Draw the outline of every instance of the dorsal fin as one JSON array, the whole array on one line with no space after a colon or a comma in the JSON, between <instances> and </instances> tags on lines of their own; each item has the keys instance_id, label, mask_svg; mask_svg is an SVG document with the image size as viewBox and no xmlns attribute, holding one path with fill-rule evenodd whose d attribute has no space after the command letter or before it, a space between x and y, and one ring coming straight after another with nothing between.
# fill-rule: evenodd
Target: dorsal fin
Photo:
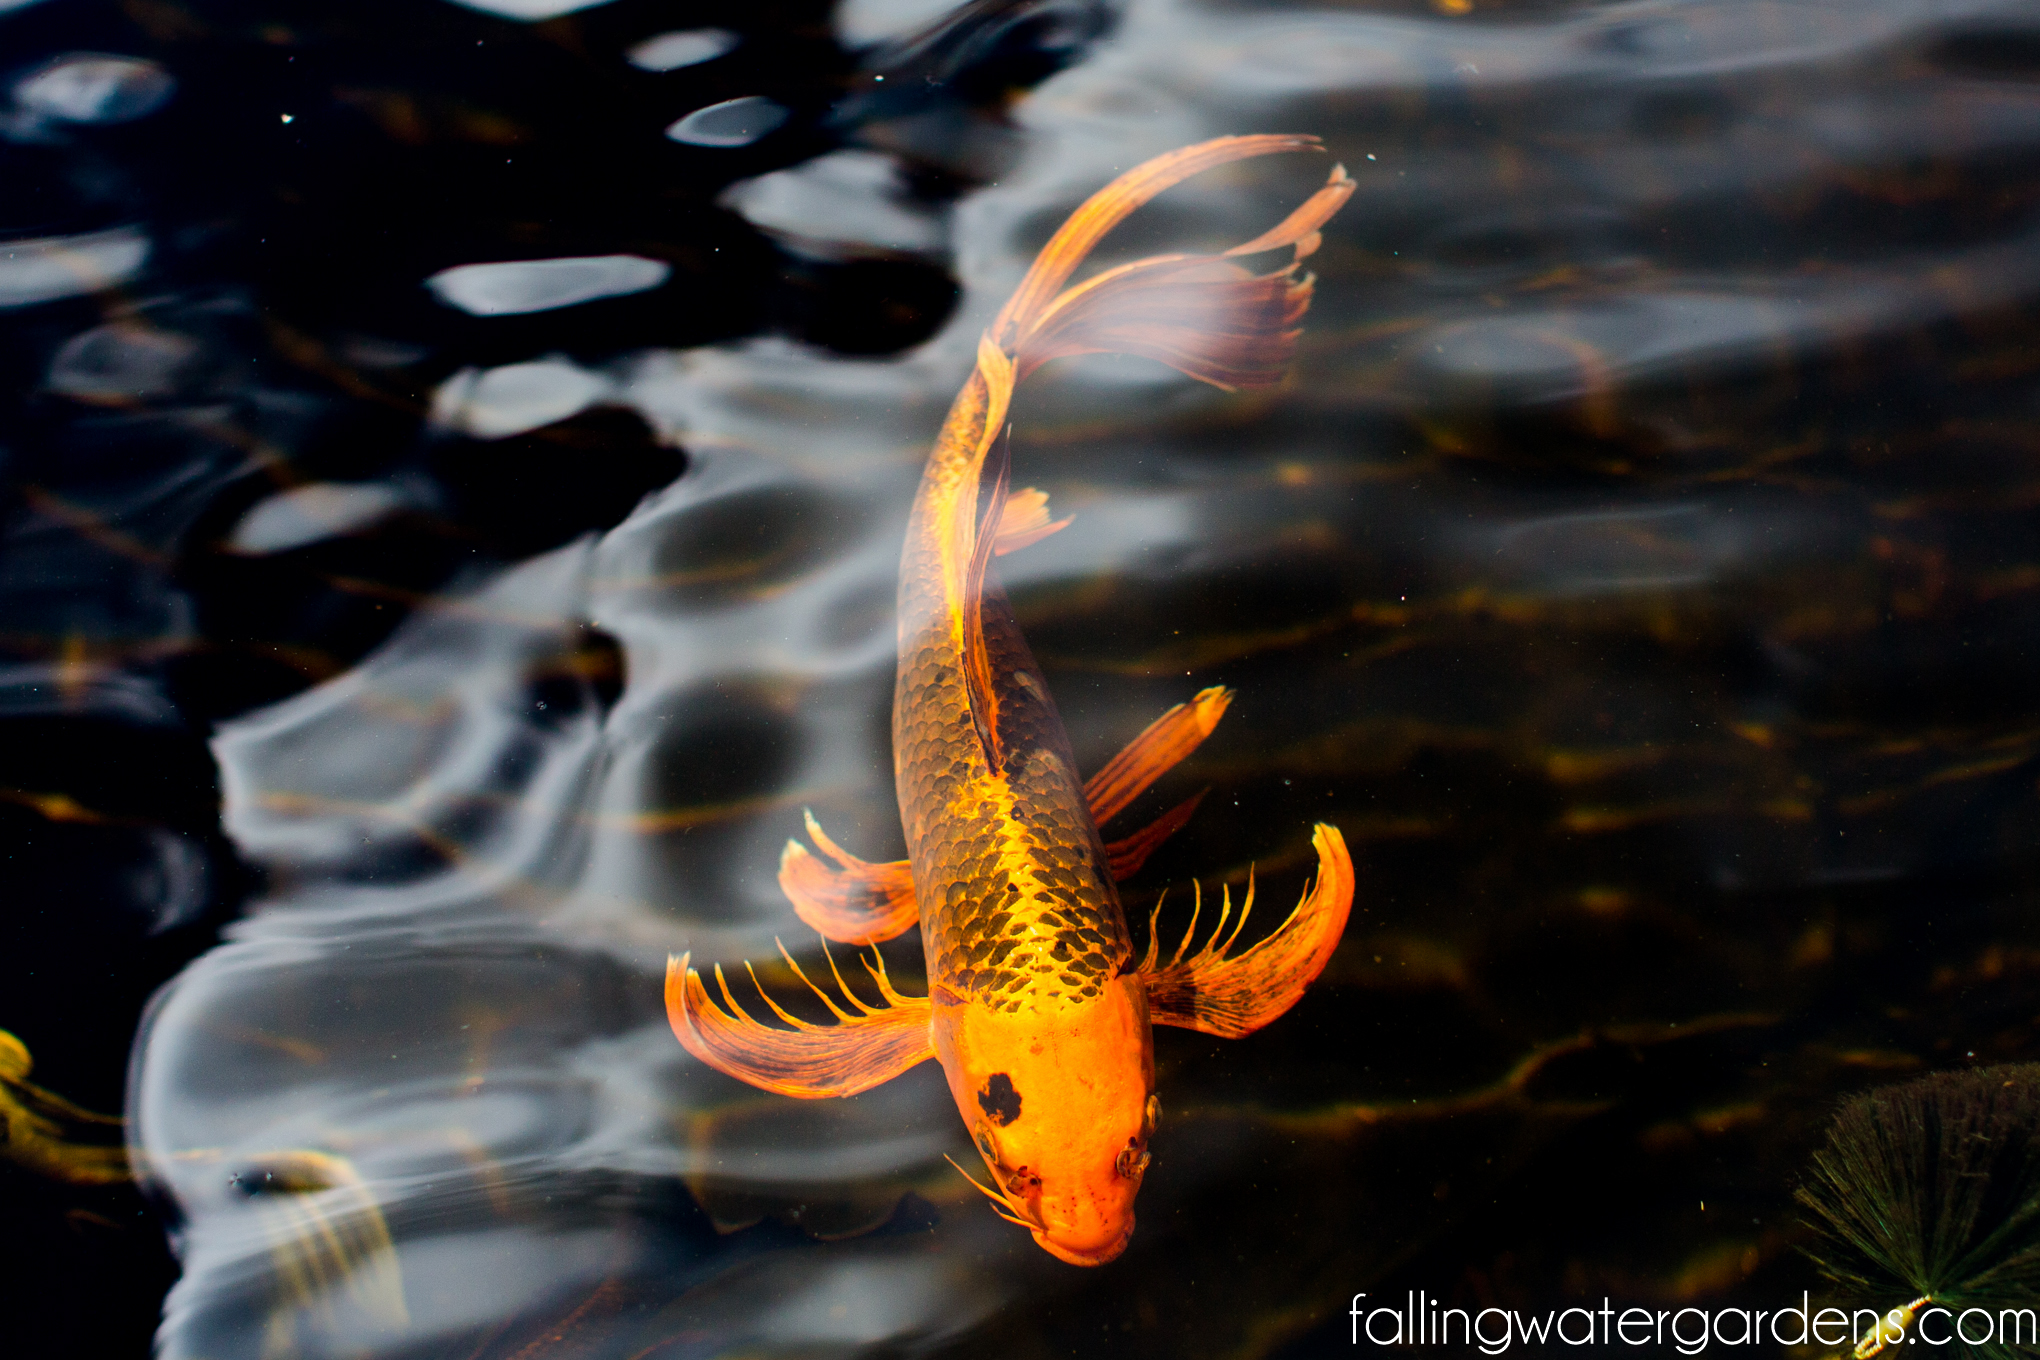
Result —
<instances>
[{"instance_id":1,"label":"dorsal fin","mask_svg":"<svg viewBox=\"0 0 2040 1360\"><path fill-rule=\"evenodd\" d=\"M1006 502L1010 462L1010 423L993 445L987 460L993 465L993 480L984 515L978 525L961 595L965 631L963 671L972 719L988 769L996 774L1004 769L1004 755L998 729L998 708L983 625L983 583L998 537L998 527Z\"/></svg>"},{"instance_id":2,"label":"dorsal fin","mask_svg":"<svg viewBox=\"0 0 2040 1360\"><path fill-rule=\"evenodd\" d=\"M986 336L980 336L976 380L984 386L982 424L944 512L946 523L944 548L947 607L960 657L967 702L987 765L995 772L1002 767L997 729L996 703L984 641L982 599L985 570L996 541L996 528L1006 489L1004 465L994 468L996 484L988 516L979 515L980 492L987 458L1006 452L1002 441L1008 428L1007 415L1016 377L1010 358Z\"/></svg>"}]
</instances>

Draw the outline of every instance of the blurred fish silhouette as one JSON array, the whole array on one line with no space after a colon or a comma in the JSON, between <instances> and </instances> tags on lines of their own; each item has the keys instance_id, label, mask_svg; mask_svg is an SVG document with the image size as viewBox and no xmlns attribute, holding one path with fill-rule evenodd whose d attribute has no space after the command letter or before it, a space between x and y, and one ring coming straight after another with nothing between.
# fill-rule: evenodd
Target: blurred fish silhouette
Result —
<instances>
[{"instance_id":1,"label":"blurred fish silhouette","mask_svg":"<svg viewBox=\"0 0 2040 1360\"><path fill-rule=\"evenodd\" d=\"M394 1246L378 1202L349 1159L306 1148L267 1153L243 1162L230 1179L253 1203L277 1285L264 1340L264 1357L296 1356L307 1350L301 1327L331 1336L400 1332L410 1323Z\"/></svg>"},{"instance_id":2,"label":"blurred fish silhouette","mask_svg":"<svg viewBox=\"0 0 2040 1360\"><path fill-rule=\"evenodd\" d=\"M1809 1211L1819 1241L1808 1250L1819 1269L1854 1303L1867 1304L1878 1319L1854 1345L1855 1360L1866 1360L1891 1346L1920 1341L1983 1360L2040 1355L2040 1118L2040 1063L1943 1073L1859 1096L1841 1108L1797 1198Z\"/></svg>"},{"instance_id":3,"label":"blurred fish silhouette","mask_svg":"<svg viewBox=\"0 0 2040 1360\"><path fill-rule=\"evenodd\" d=\"M119 1143L94 1140L119 1137L122 1119L86 1110L27 1080L33 1062L28 1049L15 1035L0 1029L0 1154L35 1173L76 1184L105 1184L127 1180L131 1174L125 1150Z\"/></svg>"},{"instance_id":4,"label":"blurred fish silhouette","mask_svg":"<svg viewBox=\"0 0 2040 1360\"><path fill-rule=\"evenodd\" d=\"M1138 165L1086 201L1052 237L979 344L977 366L952 407L924 471L908 531L898 590L899 665L893 712L894 769L910 858L878 865L848 855L809 818L809 833L832 867L790 842L779 877L802 919L830 940L867 945L921 926L932 995L907 998L867 962L883 1004L867 1005L836 976L855 1012L814 988L840 1023L815 1026L764 1000L787 1029L753 1020L716 969L724 1006L714 1002L686 956L669 962L665 996L674 1033L702 1061L765 1090L806 1098L854 1095L936 1056L991 1176L993 1206L1064 1262L1102 1264L1125 1249L1157 1119L1151 1024L1180 1026L1235 1038L1286 1013L1329 960L1349 916L1354 880L1347 848L1335 827L1317 826L1318 879L1283 925L1247 950L1232 953L1254 899L1251 883L1233 927L1229 893L1205 947L1185 957L1197 920L1165 964L1154 942L1136 962L1116 886L1192 815L1195 798L1127 838L1104 844L1098 830L1211 733L1232 696L1215 687L1168 711L1088 781L1079 782L1066 733L989 562L1061 530L1038 489L1009 493L1009 406L1015 386L1048 360L1104 351L1150 357L1224 390L1277 384L1293 353L1313 282L1297 268L1355 186L1343 169L1276 227L1219 255L1176 254L1140 259L1063 286L1108 230L1158 193L1200 171L1248 157L1319 148L1310 136L1218 138ZM1256 274L1237 259L1287 250L1288 262Z\"/></svg>"}]
</instances>

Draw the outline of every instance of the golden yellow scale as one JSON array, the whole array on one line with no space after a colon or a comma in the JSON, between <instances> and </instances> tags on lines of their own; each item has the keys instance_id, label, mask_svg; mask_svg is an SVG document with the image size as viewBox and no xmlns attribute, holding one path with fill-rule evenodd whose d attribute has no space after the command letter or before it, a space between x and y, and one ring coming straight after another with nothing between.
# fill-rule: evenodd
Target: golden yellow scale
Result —
<instances>
[{"instance_id":1,"label":"golden yellow scale","mask_svg":"<svg viewBox=\"0 0 2040 1360\"><path fill-rule=\"evenodd\" d=\"M1353 892L1352 864L1336 828L1317 826L1318 878L1286 922L1248 950L1230 955L1252 903L1251 885L1234 924L1229 896L1203 949L1162 962L1154 942L1136 964L1116 886L1195 811L1194 798L1143 830L1108 844L1098 830L1213 731L1231 696L1216 687L1167 712L1089 781L1079 779L1062 722L989 564L1057 530L1039 490L1008 491L1007 418L1014 387L1042 363L1079 353L1114 352L1151 357L1225 390L1279 383L1291 357L1313 282L1297 268L1355 186L1342 170L1275 228L1222 254L1149 256L1064 286L1105 233L1142 204L1193 173L1242 158L1318 147L1309 136L1219 138L1161 156L1125 173L1082 205L1051 239L980 343L977 364L936 439L913 509L900 573L893 751L908 860L872 865L841 850L809 817L808 831L830 865L791 842L779 878L802 918L830 940L869 945L921 927L931 995L906 998L870 963L882 1005L867 1005L845 986L850 1011L816 988L839 1023L804 1023L761 993L784 1027L758 1022L740 1006L718 967L720 1006L684 957L670 962L665 993L675 1035L702 1061L761 1088L803 1098L853 1095L935 1056L991 1176L993 1205L1063 1261L1099 1265L1124 1250L1160 1106L1154 1090L1151 1025L1164 1023L1237 1038L1283 1015L1324 967L1344 931ZM1238 258L1287 250L1287 263L1257 274Z\"/></svg>"}]
</instances>

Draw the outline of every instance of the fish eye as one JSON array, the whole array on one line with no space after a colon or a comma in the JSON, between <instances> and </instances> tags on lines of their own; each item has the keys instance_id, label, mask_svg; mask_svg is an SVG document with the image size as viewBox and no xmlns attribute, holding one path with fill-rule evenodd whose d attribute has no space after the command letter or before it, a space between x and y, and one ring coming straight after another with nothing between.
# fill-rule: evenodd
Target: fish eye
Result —
<instances>
[{"instance_id":1,"label":"fish eye","mask_svg":"<svg viewBox=\"0 0 2040 1360\"><path fill-rule=\"evenodd\" d=\"M1115 1159L1115 1169L1121 1177L1131 1180L1138 1180L1144 1173L1151 1160L1150 1154L1143 1148L1135 1144L1121 1150Z\"/></svg>"}]
</instances>

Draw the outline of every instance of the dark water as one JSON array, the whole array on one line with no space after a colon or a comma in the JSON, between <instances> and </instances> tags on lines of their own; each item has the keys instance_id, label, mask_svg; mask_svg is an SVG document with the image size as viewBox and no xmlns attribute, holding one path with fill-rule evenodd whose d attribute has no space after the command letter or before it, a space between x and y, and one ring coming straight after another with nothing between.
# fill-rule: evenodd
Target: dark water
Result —
<instances>
[{"instance_id":1,"label":"dark water","mask_svg":"<svg viewBox=\"0 0 2040 1360\"><path fill-rule=\"evenodd\" d=\"M0 816L6 835L0 1025L27 1045L71 1145L111 1144L82 1110L121 1111L145 1186L88 1183L80 1162L0 1162L0 1297L10 1335L83 1355L497 1357L903 1354L1308 1356L1348 1353L1346 1301L1419 1289L1462 1305L1776 1307L1814 1286L1790 1192L1840 1095L1934 1068L2040 1058L2040 331L2040 19L2029 5L1935 0L1354 4L751 5L0 0L1 130ZM1134 361L1076 360L1022 391L1014 468L1076 523L1000 565L1087 769L1203 685L1239 692L1218 734L1150 797L1157 809L1208 785L1198 818L1128 886L1130 913L1256 872L1271 905L1302 888L1313 819L1342 827L1361 875L1353 925L1327 974L1289 1017L1245 1041L1158 1034L1164 1119L1127 1256L1094 1272L1061 1266L992 1215L941 1157L969 1149L934 1065L842 1103L769 1098L692 1063L670 1037L658 994L665 956L820 958L773 881L803 806L869 859L902 852L887 746L893 575L918 465L986 323L1059 217L1119 169L1179 143L1252 130L1319 133L1361 185L1315 260L1320 286L1292 384L1230 397ZM1110 257L1237 241L1308 192L1325 163L1296 156L1209 175L1173 192L1107 244ZM920 977L912 938L885 948L905 991Z\"/></svg>"}]
</instances>

